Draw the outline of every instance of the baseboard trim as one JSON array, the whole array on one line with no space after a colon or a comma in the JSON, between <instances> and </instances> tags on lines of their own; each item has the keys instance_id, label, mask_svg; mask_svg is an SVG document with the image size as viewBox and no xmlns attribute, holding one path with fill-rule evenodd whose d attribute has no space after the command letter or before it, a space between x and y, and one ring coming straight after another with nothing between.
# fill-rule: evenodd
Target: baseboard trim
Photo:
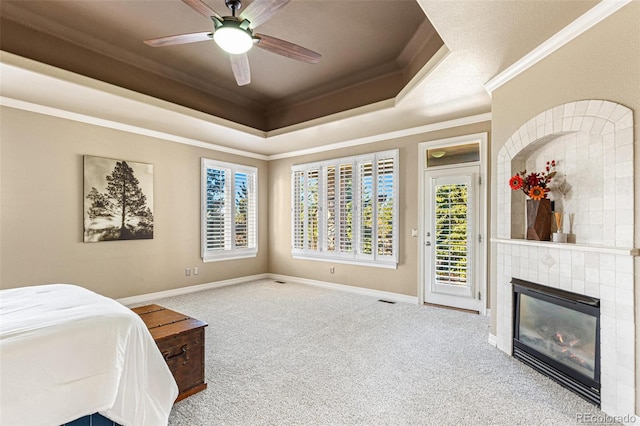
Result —
<instances>
[{"instance_id":1,"label":"baseboard trim","mask_svg":"<svg viewBox=\"0 0 640 426\"><path fill-rule=\"evenodd\" d=\"M296 277L277 274L268 274L269 278L285 281L289 281L297 283L336 290L374 297L399 302L418 304L418 298L414 296L411 296L390 292L358 287L347 285L308 279Z\"/></svg>"},{"instance_id":2,"label":"baseboard trim","mask_svg":"<svg viewBox=\"0 0 640 426\"><path fill-rule=\"evenodd\" d=\"M496 347L497 347L497 336L490 333L489 334L488 339L488 343L493 346Z\"/></svg>"},{"instance_id":3,"label":"baseboard trim","mask_svg":"<svg viewBox=\"0 0 640 426\"><path fill-rule=\"evenodd\" d=\"M118 302L126 306L155 300L163 298L181 295L206 290L244 283L257 280L269 278L270 274L265 273L254 275L207 283L157 292L118 299L116 299Z\"/></svg>"},{"instance_id":4,"label":"baseboard trim","mask_svg":"<svg viewBox=\"0 0 640 426\"><path fill-rule=\"evenodd\" d=\"M399 302L418 304L418 298L414 296L410 296L396 293L353 286L283 275L277 274L266 273L219 281L184 287L163 291L116 299L121 304L127 306L140 303L147 302L163 298L187 294L200 291L212 289L264 279L271 279L287 281L358 294Z\"/></svg>"}]
</instances>

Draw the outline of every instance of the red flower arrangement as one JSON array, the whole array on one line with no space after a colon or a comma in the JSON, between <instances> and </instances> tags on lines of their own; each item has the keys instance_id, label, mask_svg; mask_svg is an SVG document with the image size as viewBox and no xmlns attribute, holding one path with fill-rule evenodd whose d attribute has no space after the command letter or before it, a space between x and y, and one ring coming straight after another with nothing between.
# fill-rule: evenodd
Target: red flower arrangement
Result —
<instances>
[{"instance_id":1,"label":"red flower arrangement","mask_svg":"<svg viewBox=\"0 0 640 426\"><path fill-rule=\"evenodd\" d=\"M549 191L548 185L556 174L555 168L556 166L556 160L547 161L545 171L540 173L536 172L532 172L528 174L525 170L511 177L509 181L509 184L512 190L521 190L529 197L534 200L546 199Z\"/></svg>"}]
</instances>

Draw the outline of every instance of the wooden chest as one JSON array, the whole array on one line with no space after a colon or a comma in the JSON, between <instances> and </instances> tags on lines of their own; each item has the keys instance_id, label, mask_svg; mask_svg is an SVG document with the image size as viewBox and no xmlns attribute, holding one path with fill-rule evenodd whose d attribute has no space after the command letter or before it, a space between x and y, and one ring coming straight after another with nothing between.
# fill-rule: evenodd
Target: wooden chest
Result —
<instances>
[{"instance_id":1,"label":"wooden chest","mask_svg":"<svg viewBox=\"0 0 640 426\"><path fill-rule=\"evenodd\" d=\"M204 329L208 324L204 322L154 304L131 309L140 316L148 328L160 351L163 355L178 385L179 393L176 402L205 389L207 385L204 380L204 360L205 338Z\"/></svg>"}]
</instances>

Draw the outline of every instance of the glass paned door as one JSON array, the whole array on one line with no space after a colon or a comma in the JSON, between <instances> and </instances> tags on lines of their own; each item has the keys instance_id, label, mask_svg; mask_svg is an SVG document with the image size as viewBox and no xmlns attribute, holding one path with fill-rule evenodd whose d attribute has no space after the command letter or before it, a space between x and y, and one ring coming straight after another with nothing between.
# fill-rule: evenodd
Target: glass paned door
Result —
<instances>
[{"instance_id":1,"label":"glass paned door","mask_svg":"<svg viewBox=\"0 0 640 426\"><path fill-rule=\"evenodd\" d=\"M425 222L427 226L425 238L426 251L425 298L426 302L479 311L479 299L477 295L475 271L476 267L475 254L478 241L478 234L476 230L478 225L477 184L479 169L476 165L445 170L426 172L427 192L425 199L427 204L425 211L428 216Z\"/></svg>"}]
</instances>

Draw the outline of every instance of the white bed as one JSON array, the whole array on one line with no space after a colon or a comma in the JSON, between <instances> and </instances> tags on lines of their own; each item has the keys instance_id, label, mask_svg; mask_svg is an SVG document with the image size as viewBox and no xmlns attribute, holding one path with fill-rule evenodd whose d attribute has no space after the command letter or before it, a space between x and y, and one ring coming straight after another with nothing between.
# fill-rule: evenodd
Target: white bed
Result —
<instances>
[{"instance_id":1,"label":"white bed","mask_svg":"<svg viewBox=\"0 0 640 426\"><path fill-rule=\"evenodd\" d=\"M96 412L122 425L166 425L173 402L178 394L178 389L171 373L142 320L133 312L115 301L77 286L62 284L52 284L4 290L0 291L0 424L4 426L21 425L59 425Z\"/></svg>"}]
</instances>

